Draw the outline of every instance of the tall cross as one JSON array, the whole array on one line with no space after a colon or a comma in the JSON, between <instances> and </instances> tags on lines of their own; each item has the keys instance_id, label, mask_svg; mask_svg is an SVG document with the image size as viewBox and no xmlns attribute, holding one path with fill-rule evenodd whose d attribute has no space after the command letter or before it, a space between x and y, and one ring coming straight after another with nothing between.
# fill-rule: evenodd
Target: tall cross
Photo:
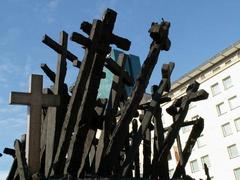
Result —
<instances>
[{"instance_id":1,"label":"tall cross","mask_svg":"<svg viewBox=\"0 0 240 180\"><path fill-rule=\"evenodd\" d=\"M40 148L41 126L41 117L42 107L55 106L61 105L60 104L60 100L59 96L46 94L42 94L43 84L43 78L41 75L37 75L33 74L31 77L30 83L30 91L29 93L19 92L11 92L10 97L10 104L27 105L28 105L29 109L28 110L29 114L28 115L28 126L27 141L26 152L27 162L29 167L30 173L34 174L35 173L39 171L40 165Z\"/></svg>"},{"instance_id":2,"label":"tall cross","mask_svg":"<svg viewBox=\"0 0 240 180\"><path fill-rule=\"evenodd\" d=\"M59 140L62 126L63 124L65 114L67 110L67 106L69 98L68 95L67 85L65 84L64 84L67 68L67 64L66 59L76 59L77 57L73 55L67 49L68 39L68 35L66 32L62 31L60 34L60 43L55 42L45 35L43 42L49 45L53 44L53 45L49 47L53 48L57 53L58 51L58 58L57 62L56 75L49 67L48 69L47 65L43 65L42 68L49 78L53 80L54 84L53 89L53 94L58 95L60 95L61 101L61 106L57 107L52 107L48 109L48 113L47 128L46 148L45 159L46 159L45 164L45 174L47 178L48 176L52 166L52 164Z\"/></svg>"},{"instance_id":3,"label":"tall cross","mask_svg":"<svg viewBox=\"0 0 240 180\"><path fill-rule=\"evenodd\" d=\"M168 38L168 34L170 23L168 22L162 22L160 25L156 23L152 25L149 31L151 36L153 40L150 47L149 53L142 66L142 68L139 74L132 92L132 95L124 107L124 109L120 119L119 119L118 123L113 132L112 138L111 138L108 146L106 152L103 165L101 167L100 174L104 176L105 175L110 175L117 161L120 152L123 147L128 134L128 126L137 110L140 103L147 87L150 77L157 62L159 54L161 50L168 50L170 47L170 41Z\"/></svg>"},{"instance_id":4,"label":"tall cross","mask_svg":"<svg viewBox=\"0 0 240 180\"><path fill-rule=\"evenodd\" d=\"M102 162L101 162L104 155L104 153L109 142L110 136L112 132L113 126L114 121L116 121L115 116L117 112L120 100L120 98L122 95L124 90L124 86L123 75L125 71L124 67L127 60L127 56L123 53L118 56L117 64L122 68L119 77L118 75L114 75L111 89L109 97L109 100L106 111L106 117L104 122L103 123L103 128L99 141L100 142L98 146L97 147L96 159L95 166L95 171L97 172Z\"/></svg>"},{"instance_id":5,"label":"tall cross","mask_svg":"<svg viewBox=\"0 0 240 180\"><path fill-rule=\"evenodd\" d=\"M160 153L159 152L158 160L154 165L153 163L152 172L152 177L150 178L155 178L156 180L157 174L157 170L158 164L162 164L166 160L170 150L177 136L186 116L188 111L189 105L192 102L203 100L208 98L208 94L206 91L202 90L198 90L198 89L200 85L198 82L194 81L193 83L189 85L186 91L186 95L176 100L175 101L172 106L170 106L167 110L167 111L170 115L174 115L175 120L176 120L171 126L171 128L168 133L164 141L163 146L163 147Z\"/></svg>"}]
</instances>

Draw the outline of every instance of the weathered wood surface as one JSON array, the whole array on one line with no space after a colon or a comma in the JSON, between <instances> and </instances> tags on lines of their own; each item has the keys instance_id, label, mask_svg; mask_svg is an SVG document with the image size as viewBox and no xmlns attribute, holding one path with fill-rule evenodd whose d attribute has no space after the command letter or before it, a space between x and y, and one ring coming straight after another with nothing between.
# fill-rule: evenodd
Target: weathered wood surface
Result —
<instances>
[{"instance_id":1,"label":"weathered wood surface","mask_svg":"<svg viewBox=\"0 0 240 180\"><path fill-rule=\"evenodd\" d=\"M152 117L156 114L159 109L161 103L163 103L162 100L162 95L164 91L169 91L170 89L170 84L169 86L170 81L171 80L169 80L174 67L174 64L172 63L168 64L165 64L162 69L162 74L163 78L158 87L158 90L154 94L148 108L147 109L146 113L144 113L144 117L140 126L138 132L136 136L136 140L134 142L137 144L133 144L131 148L128 153L127 153L125 162L123 166L123 176L127 172L130 166L129 166L133 161L136 151L136 147L140 147L139 146L144 136L147 129L150 124Z\"/></svg>"},{"instance_id":2,"label":"weathered wood surface","mask_svg":"<svg viewBox=\"0 0 240 180\"><path fill-rule=\"evenodd\" d=\"M72 62L75 61L77 61L73 64L77 67L80 68L81 63L78 59L78 57L69 51L64 47L56 42L51 38L47 35L44 35L43 40L42 38L42 42L48 46L59 54L65 54L65 57ZM67 34L67 33L63 31L62 34ZM77 62L79 63L76 63Z\"/></svg>"},{"instance_id":3,"label":"weathered wood surface","mask_svg":"<svg viewBox=\"0 0 240 180\"><path fill-rule=\"evenodd\" d=\"M116 119L115 117L117 113L120 100L123 95L124 87L124 76L125 72L124 67L127 60L127 56L124 54L120 54L117 61L118 65L123 69L121 69L122 73L118 76L119 75L114 75L110 93L109 98L110 101L108 102L106 111L105 115L105 119L103 123L103 127L97 148L95 166L95 171L97 174L99 167L100 166L101 166L103 155L109 142L112 131L116 123Z\"/></svg>"},{"instance_id":4,"label":"weathered wood surface","mask_svg":"<svg viewBox=\"0 0 240 180\"><path fill-rule=\"evenodd\" d=\"M206 163L204 163L204 167L205 175L207 176L206 180L211 180L210 173L209 175L209 170Z\"/></svg>"},{"instance_id":5,"label":"weathered wood surface","mask_svg":"<svg viewBox=\"0 0 240 180\"><path fill-rule=\"evenodd\" d=\"M11 167L8 175L6 179L8 180L12 180L19 179L18 164L16 156L16 148L14 149L9 148L5 148L4 150L4 154L6 154L11 156L15 159L14 160ZM21 152L22 153L24 157L23 156L24 160L23 158L24 162L26 160L25 157L26 140L26 136L25 134L21 136L21 145L17 147L20 148ZM19 157L19 153L18 151L18 155Z\"/></svg>"},{"instance_id":6,"label":"weathered wood surface","mask_svg":"<svg viewBox=\"0 0 240 180\"><path fill-rule=\"evenodd\" d=\"M167 110L170 115L175 114L175 120L177 120L173 123L171 128L167 134L167 135L164 141L163 149L162 149L158 158L158 162L157 163L153 165L152 172L152 178L156 178L157 177L157 173L156 173L159 162L160 165L167 160L167 157L172 146L177 136L181 126L187 114L188 109L191 102L202 100L206 99L208 97L208 93L203 90L199 90L198 92L199 85L200 84L195 81L193 83L189 85L186 91L186 95L175 101L172 106L170 106Z\"/></svg>"},{"instance_id":7,"label":"weathered wood surface","mask_svg":"<svg viewBox=\"0 0 240 180\"><path fill-rule=\"evenodd\" d=\"M52 106L57 106L60 104L60 100L59 96L53 95L48 95L42 94L43 86L43 77L40 75L33 75L31 76L30 87L30 93L12 92L11 91L10 100L10 104L14 104L27 105L29 106L29 114L27 139L26 154L28 166L31 173L33 174L39 171L40 167L40 149L41 127L41 119L42 107L45 106L45 107Z\"/></svg>"},{"instance_id":8,"label":"weathered wood surface","mask_svg":"<svg viewBox=\"0 0 240 180\"><path fill-rule=\"evenodd\" d=\"M195 122L192 129L185 146L183 151L182 154L183 160L182 158L182 163L179 162L177 165L177 166L173 175L173 178L180 178L182 175L184 179L185 173L186 172L183 172L190 156L193 148L196 142L198 137L200 137L201 134L203 130L204 126L204 120L202 118L198 118Z\"/></svg>"},{"instance_id":9,"label":"weathered wood surface","mask_svg":"<svg viewBox=\"0 0 240 180\"><path fill-rule=\"evenodd\" d=\"M14 144L16 153L17 166L17 170L19 175L19 179L22 180L26 180L31 178L28 176L30 176L26 160L24 150L20 141L18 140L16 140Z\"/></svg>"},{"instance_id":10,"label":"weathered wood surface","mask_svg":"<svg viewBox=\"0 0 240 180\"><path fill-rule=\"evenodd\" d=\"M142 98L149 81L150 77L155 66L160 52L160 50L168 50L170 47L170 42L168 38L168 31L170 26L170 22L163 22L159 25L157 24L153 24L150 30L150 34L153 39L150 49L149 53L143 65L139 76L136 81L131 97L126 103L123 114L122 114L114 131L112 137L108 146L104 160L104 164L102 165L100 174L105 175L111 175L111 171L117 161L118 156L120 152L123 147L125 141L128 134L127 130L128 126L137 110L137 109ZM154 34L159 34L155 36L153 36ZM156 28L159 31L155 31Z\"/></svg>"},{"instance_id":11,"label":"weathered wood surface","mask_svg":"<svg viewBox=\"0 0 240 180\"><path fill-rule=\"evenodd\" d=\"M85 53L82 62L72 53L68 49L68 35L65 31L61 32L59 44L45 34L42 42L58 53L57 68L55 72L46 64L42 64L41 68L53 84L50 88L42 89L42 76L33 75L37 80L31 84L32 88L30 93L12 93L11 103L29 105L30 115L30 126L28 134L27 153L27 162L24 156L25 150L24 143L16 140L15 149L5 149L5 153L12 156L14 160L9 174L8 179L77 179L81 178L88 179L105 178L103 179L122 178L140 179L139 145L143 139L143 178L154 179L169 179L168 164L168 155L174 141L178 141L180 158L180 162L177 167L173 179L192 179L184 173L185 166L190 155L192 147L203 128L203 120L184 122L190 102L207 99L208 94L202 90L198 91L199 85L196 81L187 88L187 95L176 100L166 111L173 116L174 122L170 127L163 127L161 117L162 109L159 105L170 100L167 96L171 86L170 77L174 67L173 63L165 64L162 69L162 80L153 92L151 101L140 105L151 75L161 50L169 50L171 44L168 35L170 23L163 20L161 24L153 23L149 31L152 41L148 55L144 62L131 96L127 97L124 85L133 86L133 80L124 68L126 56L122 53L116 63L109 56L111 49L110 45L114 44L124 50L129 50L131 41L113 34L113 30L117 13L107 8L101 20L94 20L92 24L85 22L81 23L81 28L89 37L86 37L76 32L72 33L71 40L81 45ZM100 82L106 75L103 71L104 66L110 70L114 75L109 99L97 99L98 91ZM71 91L72 96L68 96L68 86L64 83L67 70L67 59L71 61L79 70L76 81ZM193 125L193 129L183 151L178 133L180 128L188 125ZM151 152L151 130L154 130L154 150ZM100 139L95 138L98 129L102 130ZM137 120L132 118L139 117L141 123L139 129ZM132 120L132 131L129 135L129 125ZM210 179L208 171L205 165L206 177ZM145 114L139 115L138 110L143 110ZM59 107L50 107L59 105L59 101L62 101ZM154 157L151 163L151 153ZM164 139L164 132L168 133ZM151 124L152 119L155 125Z\"/></svg>"},{"instance_id":12,"label":"weathered wood surface","mask_svg":"<svg viewBox=\"0 0 240 180\"><path fill-rule=\"evenodd\" d=\"M160 105L154 114L153 120L154 122L154 142L153 157L152 164L156 163L158 157L161 149L163 148L164 134L164 129L162 121L162 107L161 109ZM169 178L169 174L168 161L167 161L160 167L162 168L158 168L158 175L160 179L163 178L167 179ZM158 88L158 86L156 85L152 87L152 93L153 95L157 92ZM170 98L167 100L165 101L169 101L172 99Z\"/></svg>"},{"instance_id":13,"label":"weathered wood surface","mask_svg":"<svg viewBox=\"0 0 240 180\"><path fill-rule=\"evenodd\" d=\"M95 46L97 50L96 54L94 56L92 68L91 72L89 75L82 101L81 106L78 112L77 119L74 129L74 133L70 143L68 154L68 159L65 168L64 172L66 172L75 176L77 172L79 177L81 172L78 170L81 163L84 144L88 143L87 140L88 140L87 135L92 136L93 133L89 125L92 124L93 118L92 114L94 107L94 103L96 99L101 78L100 75L102 73L106 56L110 51L111 49L109 45L111 42L111 38L114 25L116 18L116 12L107 8L103 16L102 21L99 21L99 29L95 29L98 35L98 38ZM130 44L126 40L125 44L129 47Z\"/></svg>"},{"instance_id":14,"label":"weathered wood surface","mask_svg":"<svg viewBox=\"0 0 240 180\"><path fill-rule=\"evenodd\" d=\"M54 95L59 95L60 97L61 105L57 107L49 107L47 113L47 117L46 121L47 125L46 134L46 139L45 162L45 176L48 177L50 173L57 148L64 119L67 109L67 105L69 100L68 89L66 84L64 83L66 75L67 69L67 62L66 60L69 53L67 49L68 39L68 35L66 32L62 31L60 34L60 42L59 44L55 43L52 47L54 49L61 49L61 51L59 50L58 57L57 61L56 74L45 65L41 67L44 71L53 82L53 86L52 91ZM45 39L45 43L50 42Z\"/></svg>"},{"instance_id":15,"label":"weathered wood surface","mask_svg":"<svg viewBox=\"0 0 240 180\"><path fill-rule=\"evenodd\" d=\"M58 147L54 161L53 172L56 175L63 175L65 163L66 159L65 159L69 146L72 134L73 133L75 124L76 124L78 111L82 102L82 99L84 94L85 86L84 86L87 82L93 64L95 53L95 49L91 48L86 48L85 55L80 67L80 68L70 100L68 105L68 109L65 117L63 127L62 126L61 134ZM98 33L97 35L96 31L100 26L100 22L96 20L93 23L90 36L89 35L89 39L91 39L93 44L95 44L98 37Z\"/></svg>"},{"instance_id":16,"label":"weathered wood surface","mask_svg":"<svg viewBox=\"0 0 240 180\"><path fill-rule=\"evenodd\" d=\"M4 149L3 153L11 156L14 158L15 158L15 149L8 148L4 148Z\"/></svg>"}]
</instances>

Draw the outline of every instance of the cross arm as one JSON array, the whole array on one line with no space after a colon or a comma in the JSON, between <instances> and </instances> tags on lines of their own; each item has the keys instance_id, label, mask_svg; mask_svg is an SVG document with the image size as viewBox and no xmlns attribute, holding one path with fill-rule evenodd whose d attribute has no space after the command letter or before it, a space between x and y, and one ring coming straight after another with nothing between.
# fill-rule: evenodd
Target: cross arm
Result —
<instances>
[{"instance_id":1,"label":"cross arm","mask_svg":"<svg viewBox=\"0 0 240 180\"><path fill-rule=\"evenodd\" d=\"M31 97L30 95L29 97L30 93L18 92L11 92L10 95L10 102L11 106L13 104L26 105L30 105L31 103Z\"/></svg>"},{"instance_id":2,"label":"cross arm","mask_svg":"<svg viewBox=\"0 0 240 180\"><path fill-rule=\"evenodd\" d=\"M64 52L61 46L51 38L47 35L44 35L43 40L42 38L42 42L57 52L57 53L61 54L65 53ZM66 58L70 60L72 63L73 61L78 59L78 57L69 51L67 49L66 54Z\"/></svg>"},{"instance_id":3,"label":"cross arm","mask_svg":"<svg viewBox=\"0 0 240 180\"><path fill-rule=\"evenodd\" d=\"M4 148L4 149L3 153L11 156L14 158L15 158L15 150L10 148Z\"/></svg>"},{"instance_id":4,"label":"cross arm","mask_svg":"<svg viewBox=\"0 0 240 180\"><path fill-rule=\"evenodd\" d=\"M201 100L207 99L209 94L204 90L202 89L200 90L194 94L190 97L191 102L193 102Z\"/></svg>"},{"instance_id":5,"label":"cross arm","mask_svg":"<svg viewBox=\"0 0 240 180\"><path fill-rule=\"evenodd\" d=\"M129 86L133 86L133 81L131 77L129 76L128 72L123 70L112 58L106 58L106 60L105 67L109 69L113 74L120 76L121 72L122 72L122 76L124 83L125 83Z\"/></svg>"},{"instance_id":6,"label":"cross arm","mask_svg":"<svg viewBox=\"0 0 240 180\"><path fill-rule=\"evenodd\" d=\"M47 106L45 107L52 106L59 106L60 104L60 96L58 95L44 94L43 97L42 101L42 105L43 107Z\"/></svg>"},{"instance_id":7,"label":"cross arm","mask_svg":"<svg viewBox=\"0 0 240 180\"><path fill-rule=\"evenodd\" d=\"M53 83L55 82L55 80L56 74L46 65L48 64L41 64L41 68Z\"/></svg>"},{"instance_id":8,"label":"cross arm","mask_svg":"<svg viewBox=\"0 0 240 180\"><path fill-rule=\"evenodd\" d=\"M167 52L170 48L171 44L171 42L168 37L170 25L170 22L165 21L163 20L160 24L156 23L153 22L150 29L149 30L150 35L153 40L158 44L161 44L161 50L166 50Z\"/></svg>"}]
</instances>

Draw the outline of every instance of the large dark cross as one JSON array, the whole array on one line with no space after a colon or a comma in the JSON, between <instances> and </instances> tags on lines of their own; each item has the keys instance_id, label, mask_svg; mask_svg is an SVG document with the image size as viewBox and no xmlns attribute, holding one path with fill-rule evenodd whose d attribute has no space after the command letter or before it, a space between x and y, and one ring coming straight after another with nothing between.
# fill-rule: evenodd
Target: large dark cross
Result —
<instances>
[{"instance_id":1,"label":"large dark cross","mask_svg":"<svg viewBox=\"0 0 240 180\"><path fill-rule=\"evenodd\" d=\"M41 126L41 119L42 107L56 106L60 105L60 97L55 95L43 94L42 95L43 85L43 78L41 75L37 75L33 74L31 77L30 86L30 93L15 92L11 92L10 99L10 104L14 104L27 105L29 106L28 127L27 139L26 154L28 164L30 172L31 173L33 174L39 171L40 165L40 148Z\"/></svg>"},{"instance_id":2,"label":"large dark cross","mask_svg":"<svg viewBox=\"0 0 240 180\"><path fill-rule=\"evenodd\" d=\"M112 137L106 151L106 154L104 159L104 163L101 167L101 175L111 175L111 171L114 167L117 162L118 157L124 145L126 139L128 135L128 127L134 115L137 111L139 105L141 101L147 87L150 77L155 66L157 62L158 57L161 50L168 50L170 47L170 40L168 39L168 35L170 24L171 23L163 21L160 25L156 23L153 23L149 31L151 36L153 40L150 47L149 53L143 64L142 68L139 75L137 79L132 93L132 97L127 101L120 119L117 124L116 128L114 129Z\"/></svg>"},{"instance_id":3,"label":"large dark cross","mask_svg":"<svg viewBox=\"0 0 240 180\"><path fill-rule=\"evenodd\" d=\"M186 91L186 95L175 101L172 106L170 106L167 110L168 114L174 115L175 113L175 121L172 125L170 130L169 130L167 135L164 141L162 150L159 154L158 161L153 164L152 173L152 178L156 178L159 174L156 172L159 167L161 168L161 166L159 166L167 160L167 157L172 146L177 136L186 116L188 111L189 105L192 102L206 99L208 98L208 94L206 91L202 90L198 90L200 84L198 82L194 81L193 83L189 85Z\"/></svg>"},{"instance_id":4,"label":"large dark cross","mask_svg":"<svg viewBox=\"0 0 240 180\"><path fill-rule=\"evenodd\" d=\"M183 171L183 170L185 167L191 154L193 148L197 140L197 139L201 134L204 128L204 122L203 118L199 117L195 122L193 125L193 127L187 141L183 151L182 154L182 162L178 162L177 166L174 173L172 177L175 178L181 178Z\"/></svg>"},{"instance_id":5,"label":"large dark cross","mask_svg":"<svg viewBox=\"0 0 240 180\"><path fill-rule=\"evenodd\" d=\"M113 128L113 124L117 122L115 117L117 113L120 100L123 95L124 91L124 80L123 82L125 69L124 69L126 61L127 61L127 56L124 54L120 54L117 61L118 65L122 68L122 73L118 76L119 75L114 75L110 93L109 97L109 101L107 106L105 119L103 123L103 127L97 148L96 158L95 167L95 172L97 173L102 160L104 153L109 142L110 136L112 132Z\"/></svg>"},{"instance_id":6,"label":"large dark cross","mask_svg":"<svg viewBox=\"0 0 240 180\"><path fill-rule=\"evenodd\" d=\"M65 166L65 173L69 173L75 176L77 172L79 177L80 173L78 170L81 163L82 158L81 157L83 149L85 143L91 143L87 137L91 136L94 132L92 128L91 129L91 124L93 124L93 117L94 103L95 103L101 78L100 76L103 70L104 65L107 54L110 53L111 49L110 45L113 36L112 33L117 14L114 10L107 9L103 16L102 21L98 21L100 28L96 28L95 30L98 34L98 41L94 44L96 51L95 55L94 55L92 68L90 73L86 84L81 106L78 112L77 119L74 129L74 134L71 140L69 149L68 154L68 158L67 162ZM124 43L128 49L130 45L129 40L124 40ZM119 37L118 37L118 39L124 39ZM117 43L117 41L113 43Z\"/></svg>"},{"instance_id":7,"label":"large dark cross","mask_svg":"<svg viewBox=\"0 0 240 180\"><path fill-rule=\"evenodd\" d=\"M67 50L68 38L68 34L63 31L60 34L60 42L59 44L54 41L46 35L44 37L43 42L49 46L53 49L58 53L58 57L56 70L56 74L46 65L42 65L41 67L48 76L53 82L54 84L52 89L52 93L56 95L60 95L61 101L61 105L58 107L52 107L48 108L47 117L46 143L45 160L45 176L48 177L52 167L52 165L57 148L64 119L67 110L67 106L69 99L67 85L64 83L67 69L67 64L66 59L70 59L72 61L77 59L77 57Z\"/></svg>"},{"instance_id":8,"label":"large dark cross","mask_svg":"<svg viewBox=\"0 0 240 180\"><path fill-rule=\"evenodd\" d=\"M170 89L170 77L172 73L174 67L174 63L170 63L168 64L164 64L162 68L162 79L158 87L158 90L153 94L152 99L148 107L138 131L135 137L136 139L134 142L134 143L127 154L126 157L125 163L123 165L123 172L122 174L124 177L129 170L129 169L134 159L136 152L137 146L138 148L148 128L152 118L159 110L160 104L169 99L166 99L162 98L163 91L164 92L168 92Z\"/></svg>"},{"instance_id":9,"label":"large dark cross","mask_svg":"<svg viewBox=\"0 0 240 180\"><path fill-rule=\"evenodd\" d=\"M65 165L66 155L68 150L77 150L74 148L69 148L71 138L73 130L79 126L79 122L79 117L83 113L75 113L79 111L81 104L85 104L86 99L89 103L90 102L88 107L93 111L96 100L96 95L102 73L102 68L106 59L107 54L109 53L111 49L109 46L110 43L118 43L118 40L123 40L125 50L128 50L130 46L130 41L120 37L114 41L112 41L112 37L114 37L111 31L113 30L111 15L109 20L109 14L115 11L108 9L106 12L106 19L102 21L98 20L94 20L90 28L89 39L85 38L80 43L85 46L85 55L80 67L80 71L77 78L69 104L67 113L65 118L63 127L61 133L58 149L55 157L54 164L54 174L61 175L63 171ZM68 156L70 165L74 160L78 161L82 158L75 158L71 159L72 154L69 151ZM85 93L86 88L87 90L91 89L90 93ZM108 28L104 27L104 24L109 24ZM87 112L87 114L93 115L95 113ZM75 138L73 135L72 142L73 144ZM78 165L74 167L77 169L80 163L77 163ZM86 96L91 96L89 100ZM83 109L81 107L81 112Z\"/></svg>"},{"instance_id":10,"label":"large dark cross","mask_svg":"<svg viewBox=\"0 0 240 180\"><path fill-rule=\"evenodd\" d=\"M42 38L42 42L54 50L59 54L60 54L64 55L66 59L70 60L71 62L75 62L72 64L76 67L80 68L81 62L79 61L77 56L72 53L68 50L67 50L67 40L65 40L66 42L64 42L62 41L63 36L67 38L68 36L66 32L62 31L61 34L62 37L60 41L61 41L60 44L55 41L50 37L48 35L44 35L43 40Z\"/></svg>"}]
</instances>

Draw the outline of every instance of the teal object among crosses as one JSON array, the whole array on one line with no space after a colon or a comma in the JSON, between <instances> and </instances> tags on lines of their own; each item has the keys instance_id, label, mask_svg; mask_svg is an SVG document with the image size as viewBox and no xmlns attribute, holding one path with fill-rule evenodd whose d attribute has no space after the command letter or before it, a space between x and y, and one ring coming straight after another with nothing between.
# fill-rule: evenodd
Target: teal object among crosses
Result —
<instances>
[{"instance_id":1,"label":"teal object among crosses","mask_svg":"<svg viewBox=\"0 0 240 180\"><path fill-rule=\"evenodd\" d=\"M129 74L134 81L134 84L137 78L141 68L140 59L138 56L132 55L131 54L127 55L128 58L125 65L125 69ZM104 71L106 74L106 78L101 80L101 81L98 94L98 98L109 98L112 82L114 74L111 71L104 67ZM124 53L118 50L112 50L110 55L113 60L116 61L117 61L119 54ZM130 96L132 91L133 87L125 86L125 89L128 96Z\"/></svg>"}]
</instances>

